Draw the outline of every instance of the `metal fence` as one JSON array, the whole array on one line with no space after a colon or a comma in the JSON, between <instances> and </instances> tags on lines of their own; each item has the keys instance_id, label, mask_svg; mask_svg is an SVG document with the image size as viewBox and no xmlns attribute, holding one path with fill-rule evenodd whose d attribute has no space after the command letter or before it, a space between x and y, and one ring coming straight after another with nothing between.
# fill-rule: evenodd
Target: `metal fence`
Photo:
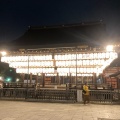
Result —
<instances>
[{"instance_id":1,"label":"metal fence","mask_svg":"<svg viewBox=\"0 0 120 120\"><path fill-rule=\"evenodd\" d=\"M120 102L120 92L116 91L108 90L91 90L90 93L90 100L96 102L107 103Z\"/></svg>"},{"instance_id":2,"label":"metal fence","mask_svg":"<svg viewBox=\"0 0 120 120\"><path fill-rule=\"evenodd\" d=\"M52 101L50 100L55 101L70 101L75 102L77 98L76 97L76 90L53 90L45 89L42 89L38 90L35 91L33 90L28 90L28 99L38 100L36 101L40 100L41 102L41 100L46 101L44 100Z\"/></svg>"},{"instance_id":3,"label":"metal fence","mask_svg":"<svg viewBox=\"0 0 120 120\"><path fill-rule=\"evenodd\" d=\"M43 100L42 101L48 100L49 102L50 100L57 101L70 101L75 102L77 98L76 94L76 90L58 90L42 89L37 90L33 89L27 89L21 88L23 89L17 88L3 88L5 89L0 89L0 99L11 99L15 100L15 99L19 100L23 99L24 100L32 100L36 101L35 100L39 101Z\"/></svg>"},{"instance_id":4,"label":"metal fence","mask_svg":"<svg viewBox=\"0 0 120 120\"><path fill-rule=\"evenodd\" d=\"M56 89L40 89L36 90L33 88L25 89L27 88L2 88L4 89L0 89L0 99L6 99L17 100L21 100L30 101L28 100L37 101L62 101L60 102L64 101L68 102L69 101L73 102L77 102L77 90L75 89L60 90ZM120 102L120 90L113 90L115 91L109 90L91 90L90 93L90 100L91 102L102 103L115 103Z\"/></svg>"},{"instance_id":5,"label":"metal fence","mask_svg":"<svg viewBox=\"0 0 120 120\"><path fill-rule=\"evenodd\" d=\"M0 99L25 99L26 97L27 93L26 89L22 89L12 88L3 88L5 89L0 89Z\"/></svg>"}]
</instances>

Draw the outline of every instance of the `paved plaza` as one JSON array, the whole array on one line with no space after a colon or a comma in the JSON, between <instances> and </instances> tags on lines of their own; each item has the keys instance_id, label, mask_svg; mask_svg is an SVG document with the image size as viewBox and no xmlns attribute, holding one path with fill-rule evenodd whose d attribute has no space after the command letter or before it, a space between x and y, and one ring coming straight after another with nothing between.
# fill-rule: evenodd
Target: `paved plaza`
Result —
<instances>
[{"instance_id":1,"label":"paved plaza","mask_svg":"<svg viewBox=\"0 0 120 120\"><path fill-rule=\"evenodd\" d=\"M14 101L5 101L1 100L0 103L0 120L120 120L120 105L108 105L92 104L86 105L75 103L52 103L34 102ZM100 119L102 118L109 118L107 119Z\"/></svg>"}]
</instances>

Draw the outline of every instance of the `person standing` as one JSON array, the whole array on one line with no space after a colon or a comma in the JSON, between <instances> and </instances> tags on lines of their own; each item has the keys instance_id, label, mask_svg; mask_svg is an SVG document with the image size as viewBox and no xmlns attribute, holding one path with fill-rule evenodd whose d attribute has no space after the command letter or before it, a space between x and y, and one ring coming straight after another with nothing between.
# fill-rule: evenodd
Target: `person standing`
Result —
<instances>
[{"instance_id":1,"label":"person standing","mask_svg":"<svg viewBox=\"0 0 120 120\"><path fill-rule=\"evenodd\" d=\"M87 101L88 104L90 101L90 95L89 88L86 82L83 86L83 100L85 105Z\"/></svg>"}]
</instances>

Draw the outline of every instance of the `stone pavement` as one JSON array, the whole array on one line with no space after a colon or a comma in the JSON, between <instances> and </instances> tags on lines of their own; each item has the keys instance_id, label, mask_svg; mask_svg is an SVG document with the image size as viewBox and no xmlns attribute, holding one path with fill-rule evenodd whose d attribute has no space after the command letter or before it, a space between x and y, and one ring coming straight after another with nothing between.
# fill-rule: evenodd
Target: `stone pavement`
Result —
<instances>
[{"instance_id":1,"label":"stone pavement","mask_svg":"<svg viewBox=\"0 0 120 120\"><path fill-rule=\"evenodd\" d=\"M86 105L75 103L76 104L72 103L52 103L34 102L14 101L5 101L1 100L0 103L0 120L120 120L120 105L108 105L92 104ZM102 119L104 118L110 118L108 119Z\"/></svg>"}]
</instances>

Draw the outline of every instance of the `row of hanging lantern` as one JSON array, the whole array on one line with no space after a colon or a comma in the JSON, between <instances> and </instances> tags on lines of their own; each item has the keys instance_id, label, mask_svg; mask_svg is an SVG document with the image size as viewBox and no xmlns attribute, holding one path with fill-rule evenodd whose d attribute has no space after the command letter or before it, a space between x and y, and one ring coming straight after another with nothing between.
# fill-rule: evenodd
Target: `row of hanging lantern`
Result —
<instances>
[{"instance_id":1,"label":"row of hanging lantern","mask_svg":"<svg viewBox=\"0 0 120 120\"><path fill-rule=\"evenodd\" d=\"M69 66L68 67L76 66L76 62L77 64L77 66L82 66L87 65L85 66L94 65L103 65L104 64L106 60L102 59L100 60L77 60L77 62L73 60L74 61L56 61L56 65L54 66L59 67L67 66L65 67ZM28 63L30 67L37 67L35 68L40 67L54 67L53 61L43 61L39 62L35 61L36 62L31 61L33 62L30 61L29 63L27 62L13 62L9 63L10 67L20 68L23 67L28 67Z\"/></svg>"},{"instance_id":2,"label":"row of hanging lantern","mask_svg":"<svg viewBox=\"0 0 120 120\"><path fill-rule=\"evenodd\" d=\"M51 55L43 55L25 56L3 56L1 59L2 62L6 62L9 63L10 67L18 68L17 69L17 73L27 73L28 75L28 72L31 73L35 74L40 73L55 73L54 67L57 67L57 73L63 74L72 73L76 74L76 72L79 73L102 73L103 69L108 65L116 58L117 58L117 53L115 52L105 52L101 53L96 53L76 54L67 54L67 53L63 55L64 54L55 54L53 57L52 53ZM84 68L80 68L80 66L84 66ZM91 66L93 66L92 68L88 68ZM49 67L50 68L45 68L45 67ZM66 68L61 68L61 67L65 67ZM53 60L54 57L54 61ZM75 68L72 68L73 67Z\"/></svg>"},{"instance_id":3,"label":"row of hanging lantern","mask_svg":"<svg viewBox=\"0 0 120 120\"><path fill-rule=\"evenodd\" d=\"M46 73L45 76L58 76L56 75L63 76L69 76L67 75L69 74L65 73L53 74Z\"/></svg>"},{"instance_id":4,"label":"row of hanging lantern","mask_svg":"<svg viewBox=\"0 0 120 120\"><path fill-rule=\"evenodd\" d=\"M72 60L79 59L77 60L82 59L99 59L112 58L116 58L117 54L116 52L105 52L103 53L91 53L87 54L89 53L83 54L77 54L77 58L76 59L76 54L70 54L58 55L54 55L54 59L57 60ZM27 60L32 61L39 61L48 60L52 60L53 56L52 58L52 55L39 55L35 56L3 56L1 59L2 62L8 62L8 63L16 61L29 61Z\"/></svg>"},{"instance_id":5,"label":"row of hanging lantern","mask_svg":"<svg viewBox=\"0 0 120 120\"><path fill-rule=\"evenodd\" d=\"M56 66L75 66L77 63L78 67L80 65L101 65L106 61L103 59L99 60L77 60L77 62L75 61L56 61Z\"/></svg>"},{"instance_id":6,"label":"row of hanging lantern","mask_svg":"<svg viewBox=\"0 0 120 120\"><path fill-rule=\"evenodd\" d=\"M101 68L57 68L57 72L60 73L77 73L75 72L80 73L94 73L99 72L97 73L102 73L102 72Z\"/></svg>"},{"instance_id":7,"label":"row of hanging lantern","mask_svg":"<svg viewBox=\"0 0 120 120\"><path fill-rule=\"evenodd\" d=\"M78 54L68 54L60 55L62 54L55 55L55 60L68 60L81 59L102 59L109 58L113 58L117 56L117 53L115 52L104 52L100 53L89 53L83 54L85 53L81 54L77 53Z\"/></svg>"},{"instance_id":8,"label":"row of hanging lantern","mask_svg":"<svg viewBox=\"0 0 120 120\"><path fill-rule=\"evenodd\" d=\"M44 73L54 73L54 68L28 68L30 69L26 68L17 68L16 71L18 73L24 73L28 74L33 73L31 74Z\"/></svg>"},{"instance_id":9,"label":"row of hanging lantern","mask_svg":"<svg viewBox=\"0 0 120 120\"><path fill-rule=\"evenodd\" d=\"M89 76L90 77L91 76L92 78L93 74L86 74L88 73L84 74L85 73L81 74L77 74L77 76ZM72 73L71 76L76 76L76 73Z\"/></svg>"},{"instance_id":10,"label":"row of hanging lantern","mask_svg":"<svg viewBox=\"0 0 120 120\"><path fill-rule=\"evenodd\" d=\"M70 76L70 75L71 74L71 76L75 76L76 76L76 73L61 73L58 74L54 73L45 73L45 76L50 76L48 77L53 76ZM81 74L77 74L77 76L89 77L92 77L94 75L92 74L83 73ZM38 74L41 76L43 74Z\"/></svg>"},{"instance_id":11,"label":"row of hanging lantern","mask_svg":"<svg viewBox=\"0 0 120 120\"><path fill-rule=\"evenodd\" d=\"M11 68L12 67L18 68L21 67L28 67L28 63L30 67L37 67L35 68L40 67L53 67L53 61L42 61L40 62L28 62L30 63L26 62L12 62L9 64Z\"/></svg>"},{"instance_id":12,"label":"row of hanging lantern","mask_svg":"<svg viewBox=\"0 0 120 120\"><path fill-rule=\"evenodd\" d=\"M38 61L48 60L52 60L52 55L40 55L36 56L3 56L1 59L1 61L5 62L9 62L10 60L10 62L19 61L29 61L27 60L31 61L35 61L40 60Z\"/></svg>"},{"instance_id":13,"label":"row of hanging lantern","mask_svg":"<svg viewBox=\"0 0 120 120\"><path fill-rule=\"evenodd\" d=\"M79 68L78 67L76 72L76 69L76 68L57 68L57 73L74 73L75 74L77 72L78 73L94 73L99 72L97 73L102 73L102 72L101 68ZM54 68L29 68L29 72L27 68L17 68L16 71L18 73L27 73L25 74L29 73L27 72L35 74L40 73L55 73L55 72Z\"/></svg>"},{"instance_id":14,"label":"row of hanging lantern","mask_svg":"<svg viewBox=\"0 0 120 120\"><path fill-rule=\"evenodd\" d=\"M53 67L53 61L46 61L38 62L34 61L36 62L28 62L30 63L26 62L13 62L9 63L10 67L20 68L21 67L27 67L29 63L29 66L33 67L37 67L35 68L40 67ZM104 60L81 60L77 61L77 63L78 67L80 65L104 65L102 64L106 61ZM56 65L57 67L64 66L70 66L68 67L72 66L75 66L76 65L76 61L56 61Z\"/></svg>"},{"instance_id":15,"label":"row of hanging lantern","mask_svg":"<svg viewBox=\"0 0 120 120\"><path fill-rule=\"evenodd\" d=\"M92 74L77 74L77 76L84 76L82 77L86 76L91 77L94 75ZM60 76L70 76L70 74L64 73L59 73L58 75ZM58 74L52 74L46 73L45 76L58 76L56 75ZM76 76L76 73L71 73L71 76Z\"/></svg>"}]
</instances>

